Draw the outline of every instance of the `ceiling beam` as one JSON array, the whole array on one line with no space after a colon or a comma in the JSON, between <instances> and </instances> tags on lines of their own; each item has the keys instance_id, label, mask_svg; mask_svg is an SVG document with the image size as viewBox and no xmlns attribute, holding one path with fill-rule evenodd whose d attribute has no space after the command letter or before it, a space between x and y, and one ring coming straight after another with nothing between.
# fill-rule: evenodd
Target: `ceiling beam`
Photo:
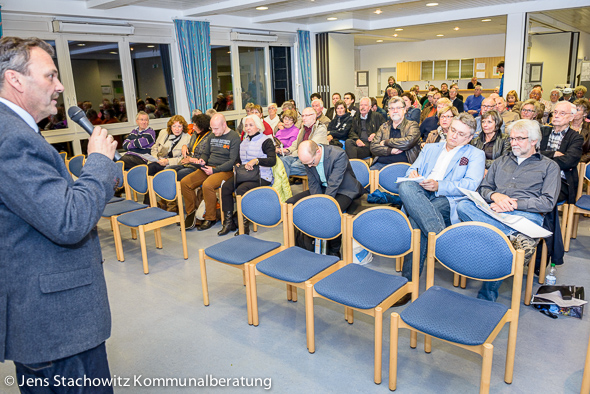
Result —
<instances>
[{"instance_id":1,"label":"ceiling beam","mask_svg":"<svg viewBox=\"0 0 590 394\"><path fill-rule=\"evenodd\" d=\"M272 1L264 0L227 0L185 10L182 15L189 17L202 16L217 14L221 14L238 10L255 8L259 6L267 6L274 3ZM275 1L279 3L279 0Z\"/></svg>"},{"instance_id":2,"label":"ceiling beam","mask_svg":"<svg viewBox=\"0 0 590 394\"><path fill-rule=\"evenodd\" d=\"M388 6L397 4L415 2L420 0L378 0L371 2L370 7L366 3L360 2L357 0L348 0L337 4L317 5L309 4L309 8L273 13L267 13L259 17L251 18L252 22L257 23L267 23L279 20L286 20L301 19L309 17L334 14L370 8L373 9L382 6Z\"/></svg>"},{"instance_id":3,"label":"ceiling beam","mask_svg":"<svg viewBox=\"0 0 590 394\"><path fill-rule=\"evenodd\" d=\"M86 5L88 9L110 9L122 7L139 3L145 0L87 0Z\"/></svg>"}]
</instances>

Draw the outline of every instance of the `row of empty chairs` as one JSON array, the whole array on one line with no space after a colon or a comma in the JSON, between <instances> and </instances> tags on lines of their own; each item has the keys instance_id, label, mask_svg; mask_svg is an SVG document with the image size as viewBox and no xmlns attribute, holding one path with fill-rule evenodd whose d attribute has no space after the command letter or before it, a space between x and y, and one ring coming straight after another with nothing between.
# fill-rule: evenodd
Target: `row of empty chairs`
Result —
<instances>
[{"instance_id":1,"label":"row of empty chairs","mask_svg":"<svg viewBox=\"0 0 590 394\"><path fill-rule=\"evenodd\" d=\"M305 297L307 349L311 353L315 353L314 314L314 298L320 297L344 306L345 320L352 324L354 310L374 317L374 383L380 383L382 376L382 314L405 295L410 294L413 302L402 314L401 319L394 315L392 331L404 326L412 327L410 346L417 347L417 332L425 334L426 351L430 351L430 336L453 342L484 356L481 382L484 393L489 384L491 366L492 342L506 322L510 323L505 381L511 383L522 279L523 251L516 252L506 237L497 229L481 223L464 223L450 227L437 236L430 234L427 276L428 290L418 298L418 280L410 282L394 273L383 273L352 263L352 247L353 241L375 254L398 260L413 252L413 278L419 278L420 232L412 229L406 215L394 208L381 206L366 209L354 217L341 213L335 200L326 195L314 195L301 200L294 205L282 205L274 189L262 187L250 191L238 198L238 213L262 226L283 225L283 243L261 240L245 235L224 241L199 251L204 305L210 305L205 260L215 261L240 269L243 273L245 286L248 323L255 326L259 323L257 288L257 277L270 278L286 284L287 300L297 302L297 289L303 288ZM479 280L496 280L514 276L512 303L510 309L501 304L480 300L433 286L435 258L455 273ZM343 258L316 254L295 246L295 229L314 238L328 240L342 235ZM390 376L390 388L395 389L397 346L391 349ZM464 243L465 238L472 239L474 243Z\"/></svg>"}]
</instances>

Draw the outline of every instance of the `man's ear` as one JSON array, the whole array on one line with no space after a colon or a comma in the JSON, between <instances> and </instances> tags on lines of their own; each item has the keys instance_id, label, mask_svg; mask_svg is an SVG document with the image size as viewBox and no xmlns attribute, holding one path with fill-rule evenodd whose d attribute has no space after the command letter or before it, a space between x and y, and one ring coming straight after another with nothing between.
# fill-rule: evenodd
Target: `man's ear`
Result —
<instances>
[{"instance_id":1,"label":"man's ear","mask_svg":"<svg viewBox=\"0 0 590 394\"><path fill-rule=\"evenodd\" d=\"M22 84L21 78L24 77L20 73L14 70L6 70L4 76L4 82L8 84L13 88L19 92L22 93L24 90Z\"/></svg>"}]
</instances>

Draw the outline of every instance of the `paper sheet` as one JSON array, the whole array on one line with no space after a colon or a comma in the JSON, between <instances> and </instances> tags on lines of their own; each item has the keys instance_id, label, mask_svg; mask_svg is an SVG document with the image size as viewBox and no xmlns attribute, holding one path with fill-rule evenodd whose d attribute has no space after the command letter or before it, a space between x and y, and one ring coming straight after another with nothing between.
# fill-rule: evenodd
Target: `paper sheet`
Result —
<instances>
[{"instance_id":1,"label":"paper sheet","mask_svg":"<svg viewBox=\"0 0 590 394\"><path fill-rule=\"evenodd\" d=\"M488 204L479 193L462 188L458 189L470 199L470 200L474 202L477 207L491 217L512 228L532 238L544 238L549 237L552 233L522 216L505 214L503 213L497 213L490 208Z\"/></svg>"},{"instance_id":2,"label":"paper sheet","mask_svg":"<svg viewBox=\"0 0 590 394\"><path fill-rule=\"evenodd\" d=\"M422 176L420 176L415 178L403 177L399 177L396 179L396 183L399 183L409 181L417 182L419 183L425 180L426 179Z\"/></svg>"},{"instance_id":3,"label":"paper sheet","mask_svg":"<svg viewBox=\"0 0 590 394\"><path fill-rule=\"evenodd\" d=\"M561 295L560 291L554 291L556 292L546 293L534 295L533 299L531 303L534 304L545 304L544 300L546 300L550 303L554 303L561 307L568 307L579 306L583 305L587 303L587 301L574 298L570 300L564 300Z\"/></svg>"}]
</instances>

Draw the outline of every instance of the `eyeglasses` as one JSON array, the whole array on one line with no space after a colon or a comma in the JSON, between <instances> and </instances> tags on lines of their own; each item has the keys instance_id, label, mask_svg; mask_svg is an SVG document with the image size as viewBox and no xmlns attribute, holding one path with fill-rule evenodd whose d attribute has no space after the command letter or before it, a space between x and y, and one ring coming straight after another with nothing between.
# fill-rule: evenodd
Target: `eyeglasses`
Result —
<instances>
[{"instance_id":1,"label":"eyeglasses","mask_svg":"<svg viewBox=\"0 0 590 394\"><path fill-rule=\"evenodd\" d=\"M483 105L480 107L485 108L493 108L496 106L494 105Z\"/></svg>"},{"instance_id":2,"label":"eyeglasses","mask_svg":"<svg viewBox=\"0 0 590 394\"><path fill-rule=\"evenodd\" d=\"M511 142L515 141L519 143L523 141L528 139L530 137L509 137L510 142Z\"/></svg>"},{"instance_id":3,"label":"eyeglasses","mask_svg":"<svg viewBox=\"0 0 590 394\"><path fill-rule=\"evenodd\" d=\"M406 108L404 107L389 107L389 110L395 112L400 111Z\"/></svg>"},{"instance_id":4,"label":"eyeglasses","mask_svg":"<svg viewBox=\"0 0 590 394\"><path fill-rule=\"evenodd\" d=\"M521 112L526 113L533 113L536 111L533 109L521 109Z\"/></svg>"},{"instance_id":5,"label":"eyeglasses","mask_svg":"<svg viewBox=\"0 0 590 394\"><path fill-rule=\"evenodd\" d=\"M470 136L472 134L468 133L467 134L465 133L456 131L455 129L451 127L448 132L447 134L453 133L454 134L455 134L461 138L466 138Z\"/></svg>"},{"instance_id":6,"label":"eyeglasses","mask_svg":"<svg viewBox=\"0 0 590 394\"><path fill-rule=\"evenodd\" d=\"M444 120L449 120L454 118L454 115L444 115L439 117L441 118L439 119Z\"/></svg>"},{"instance_id":7,"label":"eyeglasses","mask_svg":"<svg viewBox=\"0 0 590 394\"><path fill-rule=\"evenodd\" d=\"M314 156L311 162L311 163L304 164L305 166L310 167L314 166L315 164L316 157L317 155L317 151L315 156L314 154Z\"/></svg>"},{"instance_id":8,"label":"eyeglasses","mask_svg":"<svg viewBox=\"0 0 590 394\"><path fill-rule=\"evenodd\" d=\"M560 112L555 111L554 114L555 115L562 116L566 116L571 114L571 112L560 111Z\"/></svg>"}]
</instances>

